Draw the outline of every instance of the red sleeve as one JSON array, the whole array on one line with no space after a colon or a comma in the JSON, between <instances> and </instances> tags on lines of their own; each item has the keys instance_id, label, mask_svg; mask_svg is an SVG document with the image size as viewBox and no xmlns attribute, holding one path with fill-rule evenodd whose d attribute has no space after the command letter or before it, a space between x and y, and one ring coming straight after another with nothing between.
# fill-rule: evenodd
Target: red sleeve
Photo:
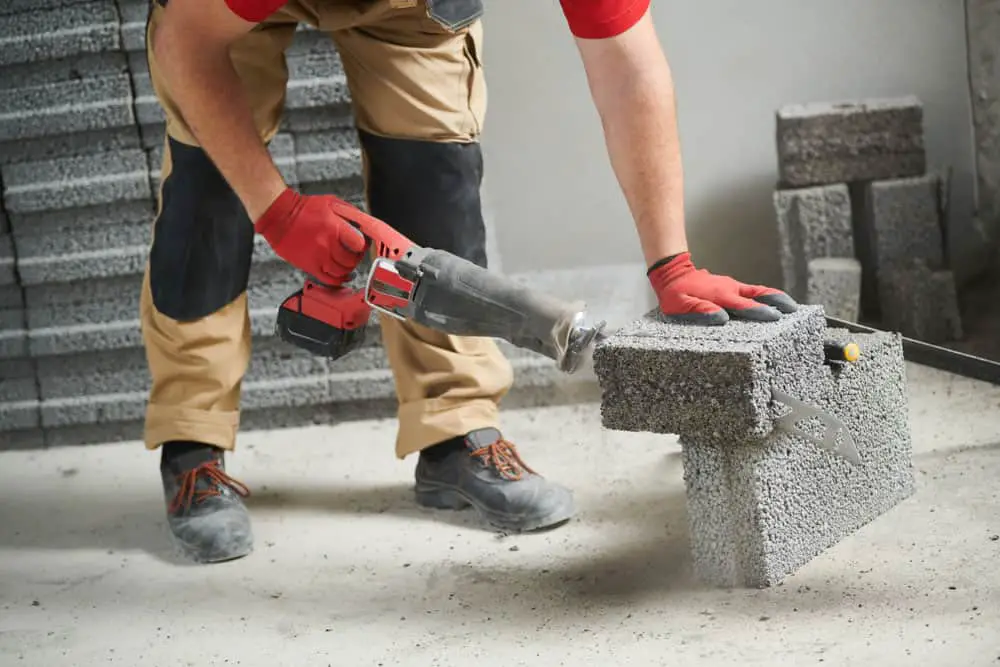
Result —
<instances>
[{"instance_id":1,"label":"red sleeve","mask_svg":"<svg viewBox=\"0 0 1000 667\"><path fill-rule=\"evenodd\" d=\"M636 24L649 8L651 0L560 0L561 5L571 32L576 37L586 39L600 39L612 37L624 32Z\"/></svg>"},{"instance_id":2,"label":"red sleeve","mask_svg":"<svg viewBox=\"0 0 1000 667\"><path fill-rule=\"evenodd\" d=\"M226 4L232 12L241 18L249 22L257 23L262 21L282 7L289 0L225 0Z\"/></svg>"}]
</instances>

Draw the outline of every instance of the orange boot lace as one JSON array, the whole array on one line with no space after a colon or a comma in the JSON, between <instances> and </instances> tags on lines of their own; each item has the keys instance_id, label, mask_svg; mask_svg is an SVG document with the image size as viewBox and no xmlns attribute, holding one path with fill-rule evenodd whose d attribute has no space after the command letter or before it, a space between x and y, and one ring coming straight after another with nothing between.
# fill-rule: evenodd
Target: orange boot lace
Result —
<instances>
[{"instance_id":1,"label":"orange boot lace","mask_svg":"<svg viewBox=\"0 0 1000 667\"><path fill-rule=\"evenodd\" d=\"M503 478L513 481L521 480L525 471L532 474L538 474L523 461L517 451L516 444L502 438L495 442L472 451L470 455L480 457L485 464L494 467Z\"/></svg>"},{"instance_id":2,"label":"orange boot lace","mask_svg":"<svg viewBox=\"0 0 1000 667\"><path fill-rule=\"evenodd\" d=\"M169 507L169 512L174 513L182 507L189 507L192 501L201 502L210 497L221 495L220 486L228 488L243 497L250 496L250 491L246 485L227 474L220 466L218 460L209 460L183 473L178 479L179 483L179 489ZM198 477L202 473L215 483L205 489L196 489L196 484Z\"/></svg>"}]
</instances>

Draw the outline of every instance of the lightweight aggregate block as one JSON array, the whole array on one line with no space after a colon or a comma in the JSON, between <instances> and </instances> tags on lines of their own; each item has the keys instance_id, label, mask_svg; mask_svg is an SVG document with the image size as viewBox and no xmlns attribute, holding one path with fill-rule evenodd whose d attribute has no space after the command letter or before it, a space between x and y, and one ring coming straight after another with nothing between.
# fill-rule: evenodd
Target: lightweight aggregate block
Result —
<instances>
[{"instance_id":1,"label":"lightweight aggregate block","mask_svg":"<svg viewBox=\"0 0 1000 667\"><path fill-rule=\"evenodd\" d=\"M117 229L137 224L151 225L155 204L152 198L136 200L120 200L93 206L55 210L47 210L23 214L14 214L10 216L12 232L16 239L22 255L34 255L95 249L86 236L94 230L104 227L108 227L108 242L113 244Z\"/></svg>"},{"instance_id":2,"label":"lightweight aggregate block","mask_svg":"<svg viewBox=\"0 0 1000 667\"><path fill-rule=\"evenodd\" d=\"M861 212L858 225L866 237L873 282L877 289L880 275L897 267L904 267L914 261L924 262L933 270L944 268L944 236L941 213L941 179L939 175L930 174L914 178L898 179L868 183L858 188L861 198L859 206Z\"/></svg>"},{"instance_id":3,"label":"lightweight aggregate block","mask_svg":"<svg viewBox=\"0 0 1000 667\"><path fill-rule=\"evenodd\" d=\"M342 105L350 101L350 95L346 78L339 60L334 53L288 58L289 79L287 85L285 108L291 110Z\"/></svg>"},{"instance_id":4,"label":"lightweight aggregate block","mask_svg":"<svg viewBox=\"0 0 1000 667\"><path fill-rule=\"evenodd\" d=\"M135 122L131 85L128 75L118 75L4 90L0 92L0 141L4 142L56 135L90 131L129 126Z\"/></svg>"},{"instance_id":5,"label":"lightweight aggregate block","mask_svg":"<svg viewBox=\"0 0 1000 667\"><path fill-rule=\"evenodd\" d=\"M822 332L826 324L821 306L804 306L776 322L759 323L733 320L724 326L705 327L663 323L657 309L619 330L594 348L593 366L602 390L602 425L609 430L689 435L715 442L728 443L771 433L776 412L770 396L773 388L796 395L806 391L809 383L822 375Z\"/></svg>"},{"instance_id":6,"label":"lightweight aggregate block","mask_svg":"<svg viewBox=\"0 0 1000 667\"><path fill-rule=\"evenodd\" d=\"M776 137L779 178L783 188L918 176L924 173L927 163L923 125L923 105L914 95L905 97L786 105L776 112Z\"/></svg>"},{"instance_id":7,"label":"lightweight aggregate block","mask_svg":"<svg viewBox=\"0 0 1000 667\"><path fill-rule=\"evenodd\" d=\"M95 154L105 154L137 149L141 147L139 131L132 126L111 129L44 137L7 142L0 145L0 167L9 164L32 162L43 162L73 157L85 157Z\"/></svg>"},{"instance_id":8,"label":"lightweight aggregate block","mask_svg":"<svg viewBox=\"0 0 1000 667\"><path fill-rule=\"evenodd\" d=\"M286 109L282 117L281 126L282 131L293 133L297 136L304 133L335 131L355 130L350 102L346 100L343 104L316 108Z\"/></svg>"},{"instance_id":9,"label":"lightweight aggregate block","mask_svg":"<svg viewBox=\"0 0 1000 667\"><path fill-rule=\"evenodd\" d=\"M32 450L41 449L46 446L46 441L45 434L39 426L37 427L12 431L6 431L0 430L0 451Z\"/></svg>"},{"instance_id":10,"label":"lightweight aggregate block","mask_svg":"<svg viewBox=\"0 0 1000 667\"><path fill-rule=\"evenodd\" d=\"M47 10L75 5L92 3L94 0L4 0L0 5L0 16L7 16L17 14L24 12L33 11Z\"/></svg>"},{"instance_id":11,"label":"lightweight aggregate block","mask_svg":"<svg viewBox=\"0 0 1000 667\"><path fill-rule=\"evenodd\" d=\"M781 244L781 257L784 287L786 292L798 301L806 301L808 282L808 265L811 260L826 257L854 257L855 252L850 192L845 184L775 191L772 196Z\"/></svg>"},{"instance_id":12,"label":"lightweight aggregate block","mask_svg":"<svg viewBox=\"0 0 1000 667\"><path fill-rule=\"evenodd\" d=\"M23 290L20 285L0 285L0 312L7 310L11 310L22 311L24 306Z\"/></svg>"},{"instance_id":13,"label":"lightweight aggregate block","mask_svg":"<svg viewBox=\"0 0 1000 667\"><path fill-rule=\"evenodd\" d=\"M110 76L128 76L129 68L125 52L119 51L77 54L53 60L46 60L10 65L3 68L0 78L0 90L16 89L60 83L75 82Z\"/></svg>"},{"instance_id":14,"label":"lightweight aggregate block","mask_svg":"<svg viewBox=\"0 0 1000 667\"><path fill-rule=\"evenodd\" d=\"M353 178L360 178L362 174L361 151L357 133L353 128L325 132L301 134L296 139L296 160L297 177L300 183L314 183L328 181L337 181Z\"/></svg>"},{"instance_id":15,"label":"lightweight aggregate block","mask_svg":"<svg viewBox=\"0 0 1000 667\"><path fill-rule=\"evenodd\" d=\"M916 262L908 266L893 268L882 274L880 282L881 312L882 328L900 332L904 336L933 344L961 340L964 333L953 272L946 270L933 270L925 264Z\"/></svg>"},{"instance_id":16,"label":"lightweight aggregate block","mask_svg":"<svg viewBox=\"0 0 1000 667\"><path fill-rule=\"evenodd\" d=\"M25 315L21 309L10 308L0 310L0 359L14 359L28 356L28 334L24 324Z\"/></svg>"},{"instance_id":17,"label":"lightweight aggregate block","mask_svg":"<svg viewBox=\"0 0 1000 667\"><path fill-rule=\"evenodd\" d=\"M82 54L119 50L121 45L117 11L112 0L102 0L97 2L75 3L53 9L28 11L9 15L0 22L0 66L57 59Z\"/></svg>"},{"instance_id":18,"label":"lightweight aggregate block","mask_svg":"<svg viewBox=\"0 0 1000 667\"><path fill-rule=\"evenodd\" d=\"M0 286L16 285L18 282L15 253L12 238L9 234L0 236Z\"/></svg>"},{"instance_id":19,"label":"lightweight aggregate block","mask_svg":"<svg viewBox=\"0 0 1000 667\"><path fill-rule=\"evenodd\" d=\"M295 34L292 42L286 51L286 57L291 59L308 56L321 56L334 57L339 63L339 54L328 34L305 23L300 23L296 28Z\"/></svg>"},{"instance_id":20,"label":"lightweight aggregate block","mask_svg":"<svg viewBox=\"0 0 1000 667\"><path fill-rule=\"evenodd\" d=\"M26 286L25 292L29 328L33 330L54 327L90 326L95 324L134 319L138 317L140 289L142 280L141 274L110 278Z\"/></svg>"},{"instance_id":21,"label":"lightweight aggregate block","mask_svg":"<svg viewBox=\"0 0 1000 667\"><path fill-rule=\"evenodd\" d=\"M121 19L120 23L122 48L130 52L144 52L146 27L150 9L150 2L146 0L117 0L118 9Z\"/></svg>"},{"instance_id":22,"label":"lightweight aggregate block","mask_svg":"<svg viewBox=\"0 0 1000 667\"><path fill-rule=\"evenodd\" d=\"M29 359L10 359L8 360L0 360L0 402L37 401L40 397L33 364Z\"/></svg>"},{"instance_id":23,"label":"lightweight aggregate block","mask_svg":"<svg viewBox=\"0 0 1000 667\"><path fill-rule=\"evenodd\" d=\"M27 332L27 347L25 353L35 358L103 350L115 350L132 348L142 346L142 338L137 316L126 320L106 322L94 322L87 324L45 327L36 327Z\"/></svg>"},{"instance_id":24,"label":"lightweight aggregate block","mask_svg":"<svg viewBox=\"0 0 1000 667\"><path fill-rule=\"evenodd\" d=\"M36 429L41 425L40 414L40 403L36 400L28 400L26 401L0 402L0 432L17 431Z\"/></svg>"},{"instance_id":25,"label":"lightweight aggregate block","mask_svg":"<svg viewBox=\"0 0 1000 667\"><path fill-rule=\"evenodd\" d=\"M166 116L155 93L151 80L145 51L132 51L128 55L128 60L132 86L135 90L135 110L136 122L143 126L165 124Z\"/></svg>"},{"instance_id":26,"label":"lightweight aggregate block","mask_svg":"<svg viewBox=\"0 0 1000 667\"><path fill-rule=\"evenodd\" d=\"M840 342L855 341L861 349L860 360L822 379L810 403L839 419L853 440L861 459L856 466L783 429L767 437L734 441L725 446L702 442L696 437L682 437L684 472L695 571L700 580L714 586L765 587L777 585L805 564L915 493L902 344L897 334L853 335L841 330L828 329L823 336ZM819 436L822 431L803 423L803 428Z\"/></svg>"},{"instance_id":27,"label":"lightweight aggregate block","mask_svg":"<svg viewBox=\"0 0 1000 667\"><path fill-rule=\"evenodd\" d=\"M47 210L71 208L110 203L123 200L150 199L151 194L146 154L139 149L48 161L12 164L2 168L5 203L8 213L27 213Z\"/></svg>"},{"instance_id":28,"label":"lightweight aggregate block","mask_svg":"<svg viewBox=\"0 0 1000 667\"><path fill-rule=\"evenodd\" d=\"M806 304L823 305L825 313L829 316L846 321L858 322L860 315L862 273L861 264L857 259L842 257L820 258L810 261L808 267L808 282Z\"/></svg>"}]
</instances>

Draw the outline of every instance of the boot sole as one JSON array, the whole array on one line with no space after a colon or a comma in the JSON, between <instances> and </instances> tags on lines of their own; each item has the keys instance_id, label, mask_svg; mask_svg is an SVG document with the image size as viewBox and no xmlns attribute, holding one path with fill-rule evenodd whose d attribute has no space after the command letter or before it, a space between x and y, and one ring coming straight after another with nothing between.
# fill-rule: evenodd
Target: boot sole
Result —
<instances>
[{"instance_id":1,"label":"boot sole","mask_svg":"<svg viewBox=\"0 0 1000 667\"><path fill-rule=\"evenodd\" d=\"M506 514L489 510L461 492L448 487L439 487L431 485L418 485L415 490L416 502L422 506L435 509L450 510L461 510L472 507L487 524L511 532L529 532L552 529L568 522L575 514L573 507L559 507L545 515L526 517Z\"/></svg>"}]
</instances>

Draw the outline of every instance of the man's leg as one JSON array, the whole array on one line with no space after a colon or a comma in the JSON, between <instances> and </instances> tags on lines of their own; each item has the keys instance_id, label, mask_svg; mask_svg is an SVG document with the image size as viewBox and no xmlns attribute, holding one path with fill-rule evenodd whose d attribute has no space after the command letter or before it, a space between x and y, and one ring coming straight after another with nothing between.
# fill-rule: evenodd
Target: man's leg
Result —
<instances>
[{"instance_id":1,"label":"man's leg","mask_svg":"<svg viewBox=\"0 0 1000 667\"><path fill-rule=\"evenodd\" d=\"M249 517L240 497L248 492L242 484L225 474L223 452L234 449L238 427L241 382L249 362L251 341L246 290L254 240L253 225L239 200L186 125L161 74L150 44L164 9L154 2L147 29L147 52L152 83L167 119L157 216L141 296L141 325L152 383L145 420L145 446L152 450L161 447L161 469L169 525L180 547L190 558L204 563L241 557L252 551L252 534ZM269 141L279 127L287 75L283 51L294 35L294 21L260 28L246 36L232 49L233 62L246 87L261 137Z\"/></svg>"},{"instance_id":2,"label":"man's leg","mask_svg":"<svg viewBox=\"0 0 1000 667\"><path fill-rule=\"evenodd\" d=\"M480 56L482 47L481 3L477 0L381 0L372 3L330 2L320 26L330 30L341 55L353 101L361 143L369 211L421 245L446 250L486 267L485 231L479 194L483 168L479 137L486 108L486 92ZM460 509L472 505L492 524L514 530L531 530L565 522L574 512L571 492L532 472L519 458L514 445L500 436L499 403L512 384L512 368L492 339L451 336L385 316L380 319L384 344L394 374L399 406L398 458L420 452L416 473L417 501L429 506Z\"/></svg>"}]
</instances>

